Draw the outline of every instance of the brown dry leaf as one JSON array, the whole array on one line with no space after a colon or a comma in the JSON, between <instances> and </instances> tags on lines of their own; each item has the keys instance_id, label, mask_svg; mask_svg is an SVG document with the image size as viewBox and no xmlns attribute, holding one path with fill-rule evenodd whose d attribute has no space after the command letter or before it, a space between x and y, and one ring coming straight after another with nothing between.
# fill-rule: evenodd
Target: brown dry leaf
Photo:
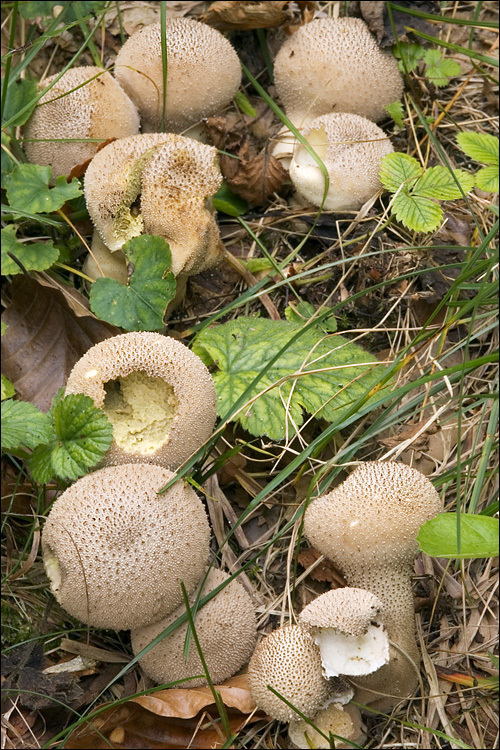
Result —
<instances>
[{"instance_id":1,"label":"brown dry leaf","mask_svg":"<svg viewBox=\"0 0 500 750\"><path fill-rule=\"evenodd\" d=\"M253 2L249 0L236 0L234 1L219 1L213 2L205 13L201 16L201 20L211 26L220 30L267 28L276 27L292 19L292 13L285 10L289 0L281 1L268 0L264 2Z\"/></svg>"},{"instance_id":2,"label":"brown dry leaf","mask_svg":"<svg viewBox=\"0 0 500 750\"><path fill-rule=\"evenodd\" d=\"M59 388L65 384L70 371L78 359L94 344L121 331L97 319L89 311L85 314L87 303L84 297L74 290L71 298L80 313L76 314L61 291L44 285L31 276L16 276L9 290L11 301L1 317L8 327L1 340L2 360L2 371L13 384L20 398L31 402L44 411L50 407L52 399Z\"/></svg>"},{"instance_id":3,"label":"brown dry leaf","mask_svg":"<svg viewBox=\"0 0 500 750\"><path fill-rule=\"evenodd\" d=\"M384 0L364 0L357 4L364 20L382 48L390 46L395 42L390 18ZM409 41L405 27L409 26L426 33L435 35L439 27L423 19L409 15L393 8L392 15L397 37L401 41ZM440 11L439 3L435 0L402 0L398 5L423 12L439 15Z\"/></svg>"},{"instance_id":4,"label":"brown dry leaf","mask_svg":"<svg viewBox=\"0 0 500 750\"><path fill-rule=\"evenodd\" d=\"M310 578L317 581L326 581L341 587L346 585L341 576L331 561L326 558L309 573ZM306 569L317 561L322 554L314 548L308 548L300 552L297 559L300 565Z\"/></svg>"},{"instance_id":5,"label":"brown dry leaf","mask_svg":"<svg viewBox=\"0 0 500 750\"><path fill-rule=\"evenodd\" d=\"M85 175L87 169L93 157L92 157L79 164L74 166L71 170L68 179L69 182L73 177L79 178ZM115 136L107 139L98 145L96 153L100 151L103 148L116 140Z\"/></svg>"}]
</instances>

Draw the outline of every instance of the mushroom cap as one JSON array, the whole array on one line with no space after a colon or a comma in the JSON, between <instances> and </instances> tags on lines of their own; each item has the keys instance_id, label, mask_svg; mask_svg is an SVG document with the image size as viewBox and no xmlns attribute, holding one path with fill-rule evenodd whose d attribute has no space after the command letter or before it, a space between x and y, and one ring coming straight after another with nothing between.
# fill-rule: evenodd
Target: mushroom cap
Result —
<instances>
[{"instance_id":1,"label":"mushroom cap","mask_svg":"<svg viewBox=\"0 0 500 750\"><path fill-rule=\"evenodd\" d=\"M265 637L256 648L248 666L250 690L257 706L275 719L286 722L297 718L297 713L267 688L269 684L296 708L309 718L333 700L347 702L353 697L353 691L341 680L327 680L323 677L320 652L318 647L306 631L299 625L289 625L274 631Z\"/></svg>"},{"instance_id":2,"label":"mushroom cap","mask_svg":"<svg viewBox=\"0 0 500 750\"><path fill-rule=\"evenodd\" d=\"M91 347L72 369L67 382L65 394L82 393L92 398L96 407L105 411L113 426L113 441L102 462L103 466L138 462L157 464L175 470L211 436L216 418L216 395L212 377L200 358L181 343L171 338L152 332L132 332L109 338Z\"/></svg>"},{"instance_id":3,"label":"mushroom cap","mask_svg":"<svg viewBox=\"0 0 500 750\"><path fill-rule=\"evenodd\" d=\"M383 606L378 597L365 590L348 587L329 591L319 596L303 609L299 617L299 624L311 634L320 649L323 668L326 677L342 675L365 675L374 672L389 661L389 642L383 622Z\"/></svg>"},{"instance_id":4,"label":"mushroom cap","mask_svg":"<svg viewBox=\"0 0 500 750\"><path fill-rule=\"evenodd\" d=\"M213 684L219 684L233 675L248 661L255 646L257 636L255 608L248 593L235 578L196 613L194 625ZM167 683L188 678L205 673L195 643L191 640L187 662L183 655L188 623L184 623L140 659L141 668L157 683ZM133 651L136 655L173 622L186 611L183 604L165 618L131 633ZM230 577L224 572L212 568L209 574L201 595L206 595ZM208 684L205 678L190 680L185 687L194 687ZM193 593L189 603L194 604L195 597Z\"/></svg>"},{"instance_id":5,"label":"mushroom cap","mask_svg":"<svg viewBox=\"0 0 500 750\"><path fill-rule=\"evenodd\" d=\"M358 707L353 704L343 706L338 703L331 703L328 707L318 712L312 720L316 727L327 736L331 733L343 737L347 742L335 739L335 748L340 749L353 747L352 743L363 745L366 739L366 734ZM330 743L320 734L303 720L299 719L290 723L288 733L293 746L299 748L314 747L320 750L328 750ZM310 742L305 737L306 732Z\"/></svg>"},{"instance_id":6,"label":"mushroom cap","mask_svg":"<svg viewBox=\"0 0 500 750\"><path fill-rule=\"evenodd\" d=\"M167 90L165 120L165 129L174 132L182 131L203 117L214 114L233 99L238 90L241 80L241 67L237 54L227 39L215 29L192 18L167 19L165 36L167 53ZM163 101L163 82L161 36L161 24L157 23L142 28L128 39L118 54L115 65L115 77L136 105L143 120L143 131L147 132L160 130Z\"/></svg>"},{"instance_id":7,"label":"mushroom cap","mask_svg":"<svg viewBox=\"0 0 500 750\"><path fill-rule=\"evenodd\" d=\"M328 494L317 498L311 502L304 515L304 533L314 547L334 561L345 573L348 580L353 580L360 568L384 568L408 566L416 555L418 548L416 537L421 524L443 511L441 499L429 479L416 470L402 463L389 461L376 461L365 463L356 468L344 482Z\"/></svg>"},{"instance_id":8,"label":"mushroom cap","mask_svg":"<svg viewBox=\"0 0 500 750\"><path fill-rule=\"evenodd\" d=\"M176 608L182 600L181 580L191 593L202 576L208 558L210 530L203 505L193 490L181 482L176 483L163 496L156 493L174 476L169 470L147 464L135 464L106 468L82 477L59 497L52 507L42 533L42 548L45 567L55 597L62 607L74 617L94 627L118 630L142 627L163 617Z\"/></svg>"},{"instance_id":9,"label":"mushroom cap","mask_svg":"<svg viewBox=\"0 0 500 750\"><path fill-rule=\"evenodd\" d=\"M401 98L403 90L403 82L395 59L391 52L382 52L365 23L357 18L315 19L302 26L284 42L277 55L274 64L275 85L287 114L297 125L305 125L309 121L321 115L333 112L349 112L377 121L387 115L386 106Z\"/></svg>"},{"instance_id":10,"label":"mushroom cap","mask_svg":"<svg viewBox=\"0 0 500 750\"><path fill-rule=\"evenodd\" d=\"M72 168L92 158L101 144L97 142L64 142L56 140L63 138L118 138L139 133L139 116L133 103L112 76L98 67L83 66L69 69L40 100L23 130L23 137L33 139L55 139L51 141L25 142L24 147L28 160L33 163L52 166L53 177L69 174ZM44 88L54 80L55 75L47 78L38 88ZM77 90L66 93L77 86L81 86ZM100 72L99 77L89 80Z\"/></svg>"},{"instance_id":11,"label":"mushroom cap","mask_svg":"<svg viewBox=\"0 0 500 750\"><path fill-rule=\"evenodd\" d=\"M311 122L303 131L304 136L324 163L328 173L330 183L324 206L325 210L356 210L381 188L379 173L382 158L393 150L390 140L379 127L367 119L358 115L343 113L322 115ZM289 166L290 176L296 188L308 201L319 207L322 203L325 184L323 176L318 165L302 144L296 141L293 157Z\"/></svg>"},{"instance_id":12,"label":"mushroom cap","mask_svg":"<svg viewBox=\"0 0 500 750\"><path fill-rule=\"evenodd\" d=\"M216 193L222 182L215 148L176 134L151 133L120 139L103 148L93 159L85 174L85 196L90 216L105 245L113 252L122 248L126 241L143 233L163 237L169 243L172 255L172 271L176 276L181 273L192 275L213 266L221 259L224 249L214 217L206 206L207 200ZM140 198L140 209L135 207Z\"/></svg>"}]
</instances>

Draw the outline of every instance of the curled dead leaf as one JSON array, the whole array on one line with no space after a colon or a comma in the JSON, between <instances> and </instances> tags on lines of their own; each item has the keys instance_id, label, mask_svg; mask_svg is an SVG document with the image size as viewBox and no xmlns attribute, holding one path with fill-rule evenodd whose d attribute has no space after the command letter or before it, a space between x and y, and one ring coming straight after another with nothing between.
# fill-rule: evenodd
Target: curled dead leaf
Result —
<instances>
[{"instance_id":1,"label":"curled dead leaf","mask_svg":"<svg viewBox=\"0 0 500 750\"><path fill-rule=\"evenodd\" d=\"M334 584L334 587L345 587L346 583L331 561L326 558L317 565L314 569L310 571L309 576L312 580L320 581L326 581ZM321 556L321 553L314 548L307 548L300 552L297 559L300 565L306 569L313 565Z\"/></svg>"},{"instance_id":2,"label":"curled dead leaf","mask_svg":"<svg viewBox=\"0 0 500 750\"><path fill-rule=\"evenodd\" d=\"M285 9L289 2L280 0L276 1L255 2L244 0L236 0L232 1L221 1L213 2L201 18L203 22L220 30L267 28L276 27L292 19L294 13Z\"/></svg>"}]
</instances>

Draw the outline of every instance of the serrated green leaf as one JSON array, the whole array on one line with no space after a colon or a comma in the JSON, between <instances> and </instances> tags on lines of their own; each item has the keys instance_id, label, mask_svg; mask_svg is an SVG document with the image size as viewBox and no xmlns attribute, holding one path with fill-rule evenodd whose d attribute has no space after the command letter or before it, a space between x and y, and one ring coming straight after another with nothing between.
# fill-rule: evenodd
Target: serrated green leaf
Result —
<instances>
[{"instance_id":1,"label":"serrated green leaf","mask_svg":"<svg viewBox=\"0 0 500 750\"><path fill-rule=\"evenodd\" d=\"M1 401L3 401L14 396L16 391L12 383L1 373Z\"/></svg>"},{"instance_id":2,"label":"serrated green leaf","mask_svg":"<svg viewBox=\"0 0 500 750\"><path fill-rule=\"evenodd\" d=\"M10 82L7 90L5 106L2 115L2 122L6 122L12 119L11 126L13 127L22 125L28 120L35 105L35 100L37 93L37 85L35 81L24 79L18 79L18 80ZM24 112L22 116L15 117L17 113L26 107L31 102L33 102L32 108Z\"/></svg>"},{"instance_id":3,"label":"serrated green leaf","mask_svg":"<svg viewBox=\"0 0 500 750\"><path fill-rule=\"evenodd\" d=\"M234 98L236 104L241 111L251 117L257 117L257 112L243 92L237 92Z\"/></svg>"},{"instance_id":4,"label":"serrated green leaf","mask_svg":"<svg viewBox=\"0 0 500 750\"><path fill-rule=\"evenodd\" d=\"M498 166L499 162L499 138L490 134L467 132L462 132L457 135L457 141L460 148L471 158L481 163Z\"/></svg>"},{"instance_id":5,"label":"serrated green leaf","mask_svg":"<svg viewBox=\"0 0 500 750\"><path fill-rule=\"evenodd\" d=\"M126 286L113 279L99 278L92 285L89 297L92 312L104 321L131 331L147 331L158 330L163 327L163 319L167 305L174 298L176 286L175 277L171 272L166 273L171 264L171 254L168 244L162 237L144 235L134 238L125 243L122 249L134 270Z\"/></svg>"},{"instance_id":6,"label":"serrated green leaf","mask_svg":"<svg viewBox=\"0 0 500 750\"><path fill-rule=\"evenodd\" d=\"M253 435L266 435L276 441L295 434L295 427L303 423L304 411L332 422L341 420L346 411L359 397L366 396L379 380L383 369L373 357L358 346L338 335L326 337L316 325L303 332L269 368L250 394L249 400L268 387L273 389L259 397L246 411L239 413L237 420ZM303 324L255 318L240 317L225 324L202 331L194 341L193 350L207 364L216 364L218 369L213 375L218 398L218 414L225 417L255 378L290 340L303 329Z\"/></svg>"},{"instance_id":7,"label":"serrated green leaf","mask_svg":"<svg viewBox=\"0 0 500 750\"><path fill-rule=\"evenodd\" d=\"M461 74L461 69L459 64L455 61L443 56L442 51L435 49L428 49L425 54L424 59L426 66L425 76L437 87L442 87L447 85L450 78Z\"/></svg>"},{"instance_id":8,"label":"serrated green leaf","mask_svg":"<svg viewBox=\"0 0 500 750\"><path fill-rule=\"evenodd\" d=\"M441 207L436 203L430 199L418 196L408 195L402 192L395 197L392 206L392 211L403 225L414 231L423 232L429 232L435 230L439 225L443 217L443 213Z\"/></svg>"},{"instance_id":9,"label":"serrated green leaf","mask_svg":"<svg viewBox=\"0 0 500 750\"><path fill-rule=\"evenodd\" d=\"M499 175L498 166L490 165L479 170L476 174L475 178L477 187L486 192L499 192Z\"/></svg>"},{"instance_id":10,"label":"serrated green leaf","mask_svg":"<svg viewBox=\"0 0 500 750\"><path fill-rule=\"evenodd\" d=\"M14 450L22 447L32 449L41 443L52 439L54 433L49 416L43 413L34 405L28 402L8 400L1 403L1 444L3 450Z\"/></svg>"},{"instance_id":11,"label":"serrated green leaf","mask_svg":"<svg viewBox=\"0 0 500 750\"><path fill-rule=\"evenodd\" d=\"M212 198L212 203L215 209L232 216L239 216L245 214L248 210L248 203L242 198L231 191L224 181L220 188Z\"/></svg>"},{"instance_id":12,"label":"serrated green leaf","mask_svg":"<svg viewBox=\"0 0 500 750\"><path fill-rule=\"evenodd\" d=\"M393 53L398 61L398 66L401 73L410 72L416 68L419 62L424 56L425 50L421 45L414 43L400 42L399 44L393 46Z\"/></svg>"},{"instance_id":13,"label":"serrated green leaf","mask_svg":"<svg viewBox=\"0 0 500 750\"><path fill-rule=\"evenodd\" d=\"M383 157L379 174L380 179L384 187L391 192L396 193L403 183L407 192L424 171L416 159L405 154L399 153L390 153Z\"/></svg>"},{"instance_id":14,"label":"serrated green leaf","mask_svg":"<svg viewBox=\"0 0 500 750\"><path fill-rule=\"evenodd\" d=\"M404 109L402 104L400 101L396 101L385 107L386 110L395 123L397 127L402 128L404 125L403 119L404 115Z\"/></svg>"},{"instance_id":15,"label":"serrated green leaf","mask_svg":"<svg viewBox=\"0 0 500 750\"><path fill-rule=\"evenodd\" d=\"M1 271L2 275L13 275L22 273L22 268L7 254L10 253L16 257L27 271L33 270L42 271L48 269L59 258L59 250L50 242L37 242L29 244L21 242L16 238L16 227L11 224L1 230Z\"/></svg>"},{"instance_id":16,"label":"serrated green leaf","mask_svg":"<svg viewBox=\"0 0 500 750\"><path fill-rule=\"evenodd\" d=\"M462 193L453 176L454 176L461 186L464 193L470 192L474 185L474 175L459 169L452 170L453 175L449 170L442 166L435 166L427 169L417 181L413 187L412 194L423 197L444 200L456 199L462 197Z\"/></svg>"},{"instance_id":17,"label":"serrated green leaf","mask_svg":"<svg viewBox=\"0 0 500 750\"><path fill-rule=\"evenodd\" d=\"M35 448L29 459L30 470L35 481L46 484L53 476L73 481L80 477L101 461L112 441L112 426L103 411L95 407L92 398L80 394L72 394L62 398L56 397L50 412L53 423L54 438Z\"/></svg>"},{"instance_id":18,"label":"serrated green leaf","mask_svg":"<svg viewBox=\"0 0 500 750\"><path fill-rule=\"evenodd\" d=\"M81 188L77 179L73 178L71 182L67 184L65 176L57 177L54 187L48 187L53 175L51 167L32 164L20 164L4 180L10 206L20 211L32 214L41 213L49 213L61 208L68 201L81 196Z\"/></svg>"},{"instance_id":19,"label":"serrated green leaf","mask_svg":"<svg viewBox=\"0 0 500 750\"><path fill-rule=\"evenodd\" d=\"M499 553L499 523L498 519L480 515L460 514L460 552L458 548L457 535L457 513L444 513L424 523L417 536L421 549L427 554L438 557L458 559L467 559L487 557L496 557Z\"/></svg>"}]
</instances>

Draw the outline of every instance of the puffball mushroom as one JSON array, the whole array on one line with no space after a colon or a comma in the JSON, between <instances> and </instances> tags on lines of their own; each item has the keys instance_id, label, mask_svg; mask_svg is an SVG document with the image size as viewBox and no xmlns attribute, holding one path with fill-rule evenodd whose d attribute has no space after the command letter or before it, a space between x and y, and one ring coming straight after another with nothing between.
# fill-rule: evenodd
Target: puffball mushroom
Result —
<instances>
[{"instance_id":1,"label":"puffball mushroom","mask_svg":"<svg viewBox=\"0 0 500 750\"><path fill-rule=\"evenodd\" d=\"M366 739L366 734L358 707L351 703L344 706L337 703L331 703L328 707L319 711L312 720L315 726L328 737L330 733L344 738L347 742L335 738L335 746L336 750L353 747L353 743L358 746L363 745ZM313 747L322 750L328 750L331 746L323 736L303 720L299 719L290 723L288 733L292 748L299 748Z\"/></svg>"},{"instance_id":2,"label":"puffball mushroom","mask_svg":"<svg viewBox=\"0 0 500 750\"><path fill-rule=\"evenodd\" d=\"M69 69L38 102L34 111L23 130L24 137L28 139L50 139L43 141L25 141L23 145L29 162L52 167L53 176L68 175L73 167L93 158L101 144L84 140L99 138L105 140L112 137L120 138L138 133L140 124L136 107L112 76L98 67L83 66ZM46 88L57 76L49 76L38 88ZM82 139L81 142L65 142L57 139Z\"/></svg>"},{"instance_id":3,"label":"puffball mushroom","mask_svg":"<svg viewBox=\"0 0 500 750\"><path fill-rule=\"evenodd\" d=\"M419 472L402 463L392 462L368 462L358 467L345 481L331 492L312 501L304 514L304 533L311 544L335 563L343 573L349 586L361 588L374 593L383 604L385 625L390 642L390 661L373 674L354 680L361 687L356 694L356 700L379 710L388 710L401 700L410 696L417 685L417 675L415 667L419 663L420 657L414 634L414 612L411 580L414 560L418 550L417 533L423 523L442 512L442 503L438 494L429 480Z\"/></svg>"},{"instance_id":4,"label":"puffball mushroom","mask_svg":"<svg viewBox=\"0 0 500 750\"><path fill-rule=\"evenodd\" d=\"M114 141L97 153L88 167L85 177L85 196L90 217L104 244L112 252L120 250L129 239L144 234L161 236L169 243L172 256L172 270L175 276L196 274L216 264L222 257L224 249L213 214L207 207L207 202L218 190L222 182L215 148L176 134L151 133L138 135Z\"/></svg>"},{"instance_id":5,"label":"puffball mushroom","mask_svg":"<svg viewBox=\"0 0 500 750\"><path fill-rule=\"evenodd\" d=\"M389 661L389 644L383 620L383 605L377 597L368 591L348 587L329 591L319 596L303 609L299 617L299 624L309 632L320 649L324 677L355 675L366 675L374 672Z\"/></svg>"},{"instance_id":6,"label":"puffball mushroom","mask_svg":"<svg viewBox=\"0 0 500 750\"><path fill-rule=\"evenodd\" d=\"M237 92L241 82L241 66L237 55L230 43L218 30L193 19L180 18L167 20L165 33L167 68L165 130L172 132L181 132L202 118L214 114L231 101ZM161 36L161 24L157 23L140 29L127 40L117 56L115 66L115 77L136 105L141 115L143 132L156 132L160 130L163 102L163 78Z\"/></svg>"},{"instance_id":7,"label":"puffball mushroom","mask_svg":"<svg viewBox=\"0 0 500 750\"><path fill-rule=\"evenodd\" d=\"M287 115L297 127L302 127L318 116L333 112L349 112L377 121L386 116L386 106L402 97L403 83L393 53L381 51L366 25L361 19L351 18L325 19L314 20L302 26L284 42L277 55L274 64L275 85Z\"/></svg>"},{"instance_id":8,"label":"puffball mushroom","mask_svg":"<svg viewBox=\"0 0 500 750\"><path fill-rule=\"evenodd\" d=\"M102 465L126 464L136 462L158 464L174 470L203 444L211 435L216 417L216 395L212 377L200 358L181 343L171 338L152 332L132 332L109 338L91 347L74 366L68 378L65 393L82 393L92 398L96 407L103 410L113 425L113 441L103 460Z\"/></svg>"},{"instance_id":9,"label":"puffball mushroom","mask_svg":"<svg viewBox=\"0 0 500 750\"><path fill-rule=\"evenodd\" d=\"M375 193L381 188L379 173L382 158L393 150L390 140L379 127L365 118L354 114L340 113L321 116L314 120L303 131L304 136L323 162L327 170L329 178L329 189L323 206L327 210L357 210ZM325 181L318 165L302 144L296 141L289 169L292 182L301 195L316 206L320 206L323 199Z\"/></svg>"},{"instance_id":10,"label":"puffball mushroom","mask_svg":"<svg viewBox=\"0 0 500 750\"><path fill-rule=\"evenodd\" d=\"M53 593L60 605L74 617L94 627L118 630L141 627L164 617L183 601L181 580L189 592L193 591L202 576L209 554L209 526L203 504L192 489L179 481L161 496L156 493L174 476L169 470L147 464L129 464L103 469L82 477L64 492L52 506L42 533L43 560Z\"/></svg>"},{"instance_id":11,"label":"puffball mushroom","mask_svg":"<svg viewBox=\"0 0 500 750\"><path fill-rule=\"evenodd\" d=\"M233 675L249 660L255 645L257 635L255 609L249 595L240 583L235 579L195 613L194 626L213 684L219 684ZM144 672L157 683L166 683L189 678L205 673L195 643L191 640L187 662L183 655L188 623L184 623L139 660ZM186 611L183 603L179 608L161 620L131 633L133 651L136 655L173 622ZM229 578L226 573L212 568L202 591L203 597ZM189 680L184 687L194 687L208 684L205 678ZM190 599L191 606L195 599L194 593Z\"/></svg>"},{"instance_id":12,"label":"puffball mushroom","mask_svg":"<svg viewBox=\"0 0 500 750\"><path fill-rule=\"evenodd\" d=\"M257 706L272 717L284 722L289 722L297 718L297 713L269 689L268 684L273 688L307 717L311 718L321 709L333 701L344 703L350 702L354 692L340 679L328 680L323 677L320 650L311 637L300 625L289 625L274 631L265 637L256 648L248 666L249 683L251 692Z\"/></svg>"}]
</instances>

